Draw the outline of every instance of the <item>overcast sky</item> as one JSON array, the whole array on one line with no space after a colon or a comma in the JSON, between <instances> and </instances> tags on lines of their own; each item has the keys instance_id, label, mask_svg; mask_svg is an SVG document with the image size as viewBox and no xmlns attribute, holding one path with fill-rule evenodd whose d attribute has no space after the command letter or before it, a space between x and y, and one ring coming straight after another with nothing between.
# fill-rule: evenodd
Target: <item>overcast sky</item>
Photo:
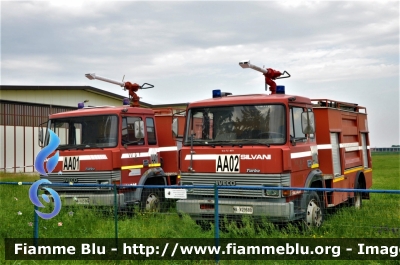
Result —
<instances>
[{"instance_id":1,"label":"overcast sky","mask_svg":"<svg viewBox=\"0 0 400 265\"><path fill-rule=\"evenodd\" d=\"M90 81L84 77L84 73L93 73L120 81L125 74L125 81L154 84L154 89L138 91L142 101L155 104L190 102L210 97L212 89L220 89L234 94L263 93L265 85L262 74L253 70L239 68L238 61L249 60L255 65L289 72L292 78L279 80L278 85L286 85L286 93L314 98L326 98L355 103L368 108L371 147L389 146L400 143L399 132L399 1L300 2L296 1L226 2L219 1L205 2L182 1L176 2L128 2L80 2L72 1L1 2L1 85L88 85L123 95L128 95L120 87L96 80Z\"/></svg>"}]
</instances>

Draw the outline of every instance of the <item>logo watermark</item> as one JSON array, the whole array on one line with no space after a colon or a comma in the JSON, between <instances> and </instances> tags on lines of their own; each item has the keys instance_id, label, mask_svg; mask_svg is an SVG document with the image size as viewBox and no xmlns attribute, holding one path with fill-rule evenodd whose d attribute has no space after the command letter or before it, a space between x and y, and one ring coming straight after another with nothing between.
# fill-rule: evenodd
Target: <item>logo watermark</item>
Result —
<instances>
[{"instance_id":1,"label":"logo watermark","mask_svg":"<svg viewBox=\"0 0 400 265\"><path fill-rule=\"evenodd\" d=\"M49 144L40 151L36 157L34 165L37 171L42 175L47 176L47 174L44 168L44 163L47 157L54 151L55 151L58 146L60 142L59 138L52 130L48 130L50 135L50 139ZM59 157L59 152L57 151L55 155L52 157L48 159L46 166L48 173L51 173L57 165Z\"/></svg>"},{"instance_id":2,"label":"logo watermark","mask_svg":"<svg viewBox=\"0 0 400 265\"><path fill-rule=\"evenodd\" d=\"M43 213L38 210L35 210L38 215L39 216L44 219L50 219L57 215L60 212L61 208L61 200L57 192L50 188L44 187L51 195L54 201L54 210L50 213ZM40 201L37 194L38 189L41 184L51 184L50 180L45 179L44 179L36 181L30 188L29 191L29 197L31 201L35 206L40 207L45 207ZM41 196L46 203L50 203L50 199L49 198L46 194L42 194Z\"/></svg>"},{"instance_id":3,"label":"logo watermark","mask_svg":"<svg viewBox=\"0 0 400 265\"><path fill-rule=\"evenodd\" d=\"M57 165L59 157L59 152L57 151L55 155L47 159L48 156L59 146L60 140L58 136L52 131L48 130L50 136L50 140L48 145L39 152L35 160L34 164L37 171L42 175L47 176L47 174L44 168L44 163L47 158L46 167L48 173L51 173ZM53 199L54 205L54 210L50 213L43 213L37 210L35 210L38 215L39 216L44 219L51 219L59 213L61 209L61 200L57 192L50 188L44 187L51 195ZM48 179L42 179L37 181L30 187L29 192L29 197L31 201L35 206L40 207L45 207L40 201L38 197L38 189L41 184L52 184ZM42 194L41 197L46 203L50 203L50 198L46 194Z\"/></svg>"}]
</instances>

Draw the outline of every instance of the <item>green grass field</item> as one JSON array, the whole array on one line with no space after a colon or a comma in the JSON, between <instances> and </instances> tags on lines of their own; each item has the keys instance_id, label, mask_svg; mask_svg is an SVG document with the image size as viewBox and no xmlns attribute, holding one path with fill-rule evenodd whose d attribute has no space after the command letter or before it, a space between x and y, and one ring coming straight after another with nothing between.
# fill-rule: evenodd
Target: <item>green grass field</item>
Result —
<instances>
[{"instance_id":1,"label":"green grass field","mask_svg":"<svg viewBox=\"0 0 400 265\"><path fill-rule=\"evenodd\" d=\"M359 210L348 207L337 209L326 218L321 229L305 230L295 225L279 227L267 223L261 228L257 227L249 220L245 220L244 224L239 227L232 224L220 231L220 238L307 238L311 240L315 238L368 238L398 238L400 243L400 194L371 194L371 199L363 202L363 208ZM115 236L114 219L112 212L108 214L90 209L79 207L69 208L63 207L57 216L49 220L39 219L39 238L109 238L113 240ZM155 242L159 238L214 238L214 230L203 230L189 218L184 215L181 219L176 213L172 212L160 215L146 214L136 215L129 217L119 215L118 226L118 238L154 238ZM0 199L2 207L0 211L1 224L0 229L0 238L33 238L33 216L34 210L28 196L29 185L0 185ZM373 189L379 189L400 190L400 177L399 172L400 154L373 153ZM43 261L35 260L5 261L4 252L5 247L3 239L0 244L0 264L215 264L215 261L115 261ZM365 264L399 264L399 261L329 261L323 260L287 261L279 261L264 260L260 261L221 261L220 264ZM35 175L7 174L2 173L0 177L0 181L27 182L33 182L39 178Z\"/></svg>"}]
</instances>

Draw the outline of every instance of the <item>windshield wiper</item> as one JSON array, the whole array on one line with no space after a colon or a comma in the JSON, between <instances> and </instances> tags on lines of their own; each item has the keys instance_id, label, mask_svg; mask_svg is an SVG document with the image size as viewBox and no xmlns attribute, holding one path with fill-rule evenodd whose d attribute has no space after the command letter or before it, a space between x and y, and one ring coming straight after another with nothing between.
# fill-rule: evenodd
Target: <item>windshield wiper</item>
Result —
<instances>
[{"instance_id":1,"label":"windshield wiper","mask_svg":"<svg viewBox=\"0 0 400 265\"><path fill-rule=\"evenodd\" d=\"M237 144L236 141L225 141L219 140L221 141L213 141L207 142L210 146L214 147L218 145L219 146L233 146L231 147L237 146L242 147L242 145L241 144Z\"/></svg>"},{"instance_id":2,"label":"windshield wiper","mask_svg":"<svg viewBox=\"0 0 400 265\"><path fill-rule=\"evenodd\" d=\"M82 150L91 148L95 148L104 149L104 147L98 146L95 144L90 145L88 144L81 144L79 145L66 145L60 146L55 150Z\"/></svg>"},{"instance_id":3,"label":"windshield wiper","mask_svg":"<svg viewBox=\"0 0 400 265\"><path fill-rule=\"evenodd\" d=\"M55 149L58 150L64 150L68 149L69 150L73 149L77 149L76 146L72 145L61 145L63 146L59 146Z\"/></svg>"},{"instance_id":4,"label":"windshield wiper","mask_svg":"<svg viewBox=\"0 0 400 265\"><path fill-rule=\"evenodd\" d=\"M248 144L267 145L265 146L270 147L270 145L271 144L260 141L258 141L254 139L244 139L239 141L242 143L247 144Z\"/></svg>"},{"instance_id":5,"label":"windshield wiper","mask_svg":"<svg viewBox=\"0 0 400 265\"><path fill-rule=\"evenodd\" d=\"M193 145L199 145L201 144L208 145L208 142L204 140L193 140ZM185 141L185 144L190 145L191 145L191 141L189 140L190 141Z\"/></svg>"},{"instance_id":6,"label":"windshield wiper","mask_svg":"<svg viewBox=\"0 0 400 265\"><path fill-rule=\"evenodd\" d=\"M214 147L217 146L237 146L242 147L242 145L235 142L238 142L236 141L226 141L222 140L218 141L208 140L193 140L193 142L185 142L185 144L192 145L190 144L197 145L201 145Z\"/></svg>"},{"instance_id":7,"label":"windshield wiper","mask_svg":"<svg viewBox=\"0 0 400 265\"><path fill-rule=\"evenodd\" d=\"M104 150L104 147L103 146L99 146L96 144L92 144L94 145L87 145L83 146L86 148L82 148L82 150L85 149L95 149L96 148Z\"/></svg>"}]
</instances>

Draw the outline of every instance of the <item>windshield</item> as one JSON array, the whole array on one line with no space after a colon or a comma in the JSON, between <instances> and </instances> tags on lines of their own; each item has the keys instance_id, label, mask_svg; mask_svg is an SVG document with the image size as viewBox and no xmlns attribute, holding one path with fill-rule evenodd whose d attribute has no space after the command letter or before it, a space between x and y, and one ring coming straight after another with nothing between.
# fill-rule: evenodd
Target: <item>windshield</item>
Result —
<instances>
[{"instance_id":1,"label":"windshield","mask_svg":"<svg viewBox=\"0 0 400 265\"><path fill-rule=\"evenodd\" d=\"M60 143L58 149L75 149L94 148L115 147L117 143L118 120L117 116L103 115L99 116L92 116L72 117L50 120L49 124L49 128L57 134L60 139Z\"/></svg>"},{"instance_id":2,"label":"windshield","mask_svg":"<svg viewBox=\"0 0 400 265\"><path fill-rule=\"evenodd\" d=\"M191 145L191 137L193 134L193 145L210 145L231 144L235 145L256 144L284 144L286 141L286 126L285 109L284 105L253 105L195 108L189 110L187 129L185 136L185 145Z\"/></svg>"}]
</instances>

